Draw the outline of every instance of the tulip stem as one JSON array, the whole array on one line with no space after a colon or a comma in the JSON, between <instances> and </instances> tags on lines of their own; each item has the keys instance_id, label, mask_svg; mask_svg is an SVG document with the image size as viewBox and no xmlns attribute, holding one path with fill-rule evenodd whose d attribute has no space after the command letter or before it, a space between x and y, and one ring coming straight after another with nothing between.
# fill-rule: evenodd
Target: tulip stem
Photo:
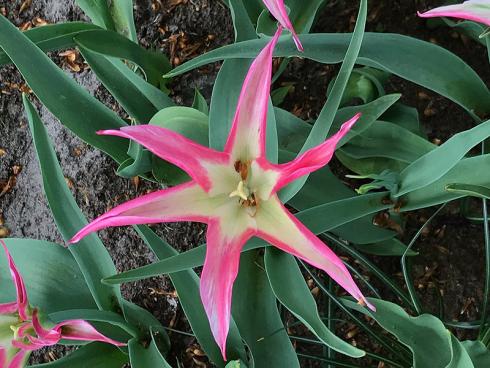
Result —
<instances>
[{"instance_id":1,"label":"tulip stem","mask_svg":"<svg viewBox=\"0 0 490 368\"><path fill-rule=\"evenodd\" d=\"M406 261L406 258L409 251L418 239L424 229L441 211L445 207L447 203L445 203L437 209L425 223L424 223L413 237L407 247L401 258L401 265L404 278L411 300L417 314L420 315L422 312L422 308L419 300L416 293L415 288L409 274L409 266Z\"/></svg>"},{"instance_id":2,"label":"tulip stem","mask_svg":"<svg viewBox=\"0 0 490 368\"><path fill-rule=\"evenodd\" d=\"M338 307L344 312L358 325L366 331L369 335L383 346L389 351L400 358L404 363L411 364L410 360L405 355L410 354L404 347L397 343L392 340L387 341L381 334L379 334L372 330L372 328L355 315L348 308L344 306L334 294L330 292L320 279L310 270L302 260L298 260L303 267L309 274L321 290L327 294L327 295L333 302ZM395 344L396 348L391 344Z\"/></svg>"}]
</instances>

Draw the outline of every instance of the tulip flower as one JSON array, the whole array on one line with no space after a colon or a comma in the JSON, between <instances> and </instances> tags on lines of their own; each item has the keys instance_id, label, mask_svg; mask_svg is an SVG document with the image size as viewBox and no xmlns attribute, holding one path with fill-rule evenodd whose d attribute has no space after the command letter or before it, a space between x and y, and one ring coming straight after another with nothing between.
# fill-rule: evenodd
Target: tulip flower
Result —
<instances>
[{"instance_id":1,"label":"tulip flower","mask_svg":"<svg viewBox=\"0 0 490 368\"><path fill-rule=\"evenodd\" d=\"M151 223L186 221L200 222L208 224L206 258L201 276L200 293L210 324L212 332L226 361L225 346L229 327L233 284L238 272L240 254L245 243L253 236L261 238L280 249L302 259L326 272L339 284L363 305L369 305L341 260L320 240L291 214L279 200L277 192L289 183L326 165L332 157L336 145L358 119L359 113L343 125L339 132L320 145L306 152L291 162L277 165L269 162L265 155L267 112L271 82L273 50L283 27L279 27L278 31L252 64L243 85L231 130L223 152L202 146L170 130L150 125L141 125L99 132L103 134L129 138L144 146L158 156L172 163L187 172L192 180L172 188L153 192L118 206L101 216L79 231L70 242L76 242L90 233L107 227Z\"/></svg>"},{"instance_id":2,"label":"tulip flower","mask_svg":"<svg viewBox=\"0 0 490 368\"><path fill-rule=\"evenodd\" d=\"M279 22L281 26L285 28L291 32L294 41L298 50L302 52L304 49L298 36L294 29L289 17L283 0L263 0L263 2L269 11Z\"/></svg>"},{"instance_id":3,"label":"tulip flower","mask_svg":"<svg viewBox=\"0 0 490 368\"><path fill-rule=\"evenodd\" d=\"M490 26L490 0L469 0L460 4L444 6L436 8L424 13L418 12L418 16L426 18L433 17L450 17L470 20Z\"/></svg>"},{"instance_id":4,"label":"tulip flower","mask_svg":"<svg viewBox=\"0 0 490 368\"><path fill-rule=\"evenodd\" d=\"M112 344L116 346L121 346L125 345L104 336L87 322L83 320L68 320L47 328L40 322L38 309L30 307L24 283L6 246L4 241L0 240L6 254L10 271L16 290L17 297L16 301L0 305L0 368L20 368L25 367L31 351L56 344L62 339L85 341L98 341Z\"/></svg>"}]
</instances>

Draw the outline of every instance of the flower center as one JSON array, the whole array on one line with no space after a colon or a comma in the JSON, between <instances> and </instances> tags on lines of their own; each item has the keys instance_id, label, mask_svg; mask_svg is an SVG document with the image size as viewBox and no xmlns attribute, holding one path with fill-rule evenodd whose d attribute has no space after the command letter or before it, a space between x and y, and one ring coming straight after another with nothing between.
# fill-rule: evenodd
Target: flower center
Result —
<instances>
[{"instance_id":1,"label":"flower center","mask_svg":"<svg viewBox=\"0 0 490 368\"><path fill-rule=\"evenodd\" d=\"M247 185L247 179L249 175L249 164L237 161L234 166L236 171L240 174L241 179L238 183L236 190L232 191L229 195L230 198L238 197L240 206L247 208L251 216L255 216L258 204L258 200L254 192L251 191Z\"/></svg>"}]
</instances>

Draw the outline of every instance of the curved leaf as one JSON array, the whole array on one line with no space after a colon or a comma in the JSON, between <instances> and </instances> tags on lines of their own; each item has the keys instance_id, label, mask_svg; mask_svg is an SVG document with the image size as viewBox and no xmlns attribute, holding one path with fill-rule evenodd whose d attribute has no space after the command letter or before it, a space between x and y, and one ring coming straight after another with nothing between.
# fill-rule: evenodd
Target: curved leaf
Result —
<instances>
[{"instance_id":1,"label":"curved leaf","mask_svg":"<svg viewBox=\"0 0 490 368\"><path fill-rule=\"evenodd\" d=\"M66 23L51 24L41 27L36 27L22 33L39 48L45 52L53 50L74 47L75 43L73 37L83 32L101 29L97 26L92 24L81 22L70 22ZM11 63L10 58L6 55L4 51L0 49L0 65Z\"/></svg>"},{"instance_id":2,"label":"curved leaf","mask_svg":"<svg viewBox=\"0 0 490 368\"><path fill-rule=\"evenodd\" d=\"M434 91L460 105L470 112L477 112L483 115L490 113L490 93L485 84L474 70L469 67L462 59L440 46L403 35L383 33L368 33L364 34L363 44L359 53L358 64L370 66L384 70ZM299 36L305 49L304 53L299 53L291 43L289 39L283 38L279 41L275 51L275 56L282 57L296 56L310 59L323 63L340 63L344 58L351 36L350 34L311 34ZM255 57L266 42L265 40L252 40L237 43L214 50L178 66L164 77L173 77L206 64L224 59L249 58Z\"/></svg>"},{"instance_id":3,"label":"curved leaf","mask_svg":"<svg viewBox=\"0 0 490 368\"><path fill-rule=\"evenodd\" d=\"M272 289L277 299L299 319L303 323L326 345L338 352L356 358L363 357L366 353L344 341L329 330L322 321L318 313L317 306L294 257L272 247L267 247L265 254L265 264L267 275Z\"/></svg>"},{"instance_id":4,"label":"curved leaf","mask_svg":"<svg viewBox=\"0 0 490 368\"><path fill-rule=\"evenodd\" d=\"M445 189L451 193L462 194L475 197L481 198L490 199L490 188L485 186L466 184L448 184Z\"/></svg>"},{"instance_id":5,"label":"curved leaf","mask_svg":"<svg viewBox=\"0 0 490 368\"><path fill-rule=\"evenodd\" d=\"M395 196L398 197L426 186L436 181L449 171L475 146L490 136L490 120L487 121L469 130L456 134L445 143L421 157L401 172L399 189Z\"/></svg>"},{"instance_id":6,"label":"curved leaf","mask_svg":"<svg viewBox=\"0 0 490 368\"><path fill-rule=\"evenodd\" d=\"M67 241L81 228L88 223L76 203L67 185L59 163L44 126L31 103L24 95L23 99L28 118L29 124L41 170L44 191L55 221L62 236ZM90 235L76 245L68 248L77 262L91 292L99 308L106 310L117 310L122 298L118 287L103 285L100 280L104 277L115 273L116 269L104 245L96 235Z\"/></svg>"},{"instance_id":7,"label":"curved leaf","mask_svg":"<svg viewBox=\"0 0 490 368\"><path fill-rule=\"evenodd\" d=\"M417 317L411 317L399 306L395 304L377 299L369 298L376 308L376 312L373 312L361 306L350 300L342 299L343 304L352 309L356 310L373 318L385 329L397 337L399 341L406 345L413 352L413 362L414 368L440 367L448 367L453 358L451 335L440 320L433 316L428 314L424 314Z\"/></svg>"},{"instance_id":8,"label":"curved leaf","mask_svg":"<svg viewBox=\"0 0 490 368\"><path fill-rule=\"evenodd\" d=\"M60 245L46 241L26 239L5 239L6 244L25 282L29 299L32 305L40 308L44 313L52 313L67 309L84 308L94 308L96 305L77 264L68 249ZM0 296L0 303L10 302L16 299L10 273L2 255L0 271L0 282L2 289Z\"/></svg>"},{"instance_id":9,"label":"curved leaf","mask_svg":"<svg viewBox=\"0 0 490 368\"><path fill-rule=\"evenodd\" d=\"M115 30L115 25L110 13L107 1L93 0L75 0L77 4L83 11L91 20L95 24L106 29Z\"/></svg>"},{"instance_id":10,"label":"curved leaf","mask_svg":"<svg viewBox=\"0 0 490 368\"><path fill-rule=\"evenodd\" d=\"M136 368L147 368L151 367L166 368L171 368L171 367L162 355L157 346L155 341L155 337L152 333L150 344L145 348L138 339L134 339L130 340L128 344L131 367Z\"/></svg>"},{"instance_id":11,"label":"curved leaf","mask_svg":"<svg viewBox=\"0 0 490 368\"><path fill-rule=\"evenodd\" d=\"M279 314L275 297L272 291L265 271L262 264L262 257L257 251L253 250L241 255L239 273L234 285L232 308L232 314L249 349L254 363L252 366L259 368L266 367L276 367L299 368L299 362L288 335Z\"/></svg>"},{"instance_id":12,"label":"curved leaf","mask_svg":"<svg viewBox=\"0 0 490 368\"><path fill-rule=\"evenodd\" d=\"M124 354L117 348L111 345L102 343L93 343L83 346L72 353L56 361L44 364L35 365L29 366L32 368L64 368L68 367L73 368L84 368L88 367L93 368L121 368L124 364L128 362L128 356Z\"/></svg>"},{"instance_id":13,"label":"curved leaf","mask_svg":"<svg viewBox=\"0 0 490 368\"><path fill-rule=\"evenodd\" d=\"M159 85L162 74L168 72L171 68L169 61L162 53L155 52L147 50L119 34L115 32L104 30L94 30L96 31L85 32L78 35L74 38L76 43L91 51L105 55L131 61L141 67L145 74L148 82L156 86Z\"/></svg>"},{"instance_id":14,"label":"curved leaf","mask_svg":"<svg viewBox=\"0 0 490 368\"><path fill-rule=\"evenodd\" d=\"M174 105L173 101L161 91L137 75L119 59L104 56L91 51L80 44L79 47L84 58L90 66L98 78L111 93L131 117L141 124L148 123L153 116L160 110Z\"/></svg>"},{"instance_id":15,"label":"curved leaf","mask_svg":"<svg viewBox=\"0 0 490 368\"><path fill-rule=\"evenodd\" d=\"M86 142L107 153L118 162L123 162L127 157L127 142L122 139L97 135L96 131L102 129L118 129L126 125L115 113L93 97L76 83L53 63L40 49L4 17L0 14L0 46L12 60L36 95L47 108L69 129ZM53 93L53 86L56 86L56 93Z\"/></svg>"},{"instance_id":16,"label":"curved leaf","mask_svg":"<svg viewBox=\"0 0 490 368\"><path fill-rule=\"evenodd\" d=\"M353 69L361 48L367 17L367 0L361 0L360 6L354 31L345 55L342 65L331 90L327 97L327 101L323 107L303 146L298 154L299 155L320 144L326 139L331 129L336 113L339 108ZM307 174L290 184L279 192L280 199L285 203L295 196L304 185L308 178ZM302 45L306 48L308 46Z\"/></svg>"},{"instance_id":17,"label":"curved leaf","mask_svg":"<svg viewBox=\"0 0 490 368\"><path fill-rule=\"evenodd\" d=\"M447 192L446 187L451 184L464 182L479 186L487 186L490 181L490 170L486 169L490 166L490 155L477 156L472 158L463 159L443 176L429 185L409 193L400 198L400 203L402 204L401 211L408 211L432 206L456 199L466 197L466 193L456 192Z\"/></svg>"}]
</instances>

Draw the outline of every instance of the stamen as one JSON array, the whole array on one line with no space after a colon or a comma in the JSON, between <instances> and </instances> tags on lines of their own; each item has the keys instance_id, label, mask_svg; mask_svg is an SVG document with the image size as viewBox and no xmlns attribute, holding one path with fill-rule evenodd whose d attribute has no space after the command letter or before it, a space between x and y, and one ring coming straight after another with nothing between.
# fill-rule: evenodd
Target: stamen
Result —
<instances>
[{"instance_id":1,"label":"stamen","mask_svg":"<svg viewBox=\"0 0 490 368\"><path fill-rule=\"evenodd\" d=\"M250 194L248 188L247 188L242 179L242 181L239 182L238 185L237 189L231 193L230 194L229 196L230 198L237 197L241 198L243 201L247 201Z\"/></svg>"},{"instance_id":2,"label":"stamen","mask_svg":"<svg viewBox=\"0 0 490 368\"><path fill-rule=\"evenodd\" d=\"M248 176L248 164L238 160L239 161L236 161L234 165L235 171L239 173L241 177L242 181L246 181L246 180Z\"/></svg>"}]
</instances>

